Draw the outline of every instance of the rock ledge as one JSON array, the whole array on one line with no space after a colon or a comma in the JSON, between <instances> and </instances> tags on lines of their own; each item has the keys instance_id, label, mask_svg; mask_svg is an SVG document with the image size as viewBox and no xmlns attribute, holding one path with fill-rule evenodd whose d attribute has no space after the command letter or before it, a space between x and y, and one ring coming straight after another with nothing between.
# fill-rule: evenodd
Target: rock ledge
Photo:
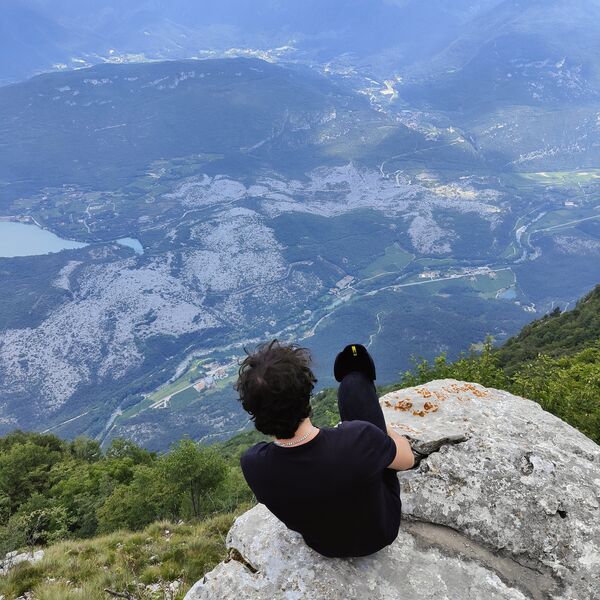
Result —
<instances>
[{"instance_id":1,"label":"rock ledge","mask_svg":"<svg viewBox=\"0 0 600 600\"><path fill-rule=\"evenodd\" d=\"M230 558L211 571L188 592L186 600L242 598L249 600L339 600L343 599L412 600L451 598L591 600L600 598L600 447L572 427L542 409L537 403L501 391L454 380L443 380L391 393L379 399L388 423L409 438L419 459L414 469L399 473L403 506L403 523L395 542L372 556L349 559L326 559L306 546L299 534L289 530L260 504L238 518L227 536Z\"/></svg>"}]
</instances>

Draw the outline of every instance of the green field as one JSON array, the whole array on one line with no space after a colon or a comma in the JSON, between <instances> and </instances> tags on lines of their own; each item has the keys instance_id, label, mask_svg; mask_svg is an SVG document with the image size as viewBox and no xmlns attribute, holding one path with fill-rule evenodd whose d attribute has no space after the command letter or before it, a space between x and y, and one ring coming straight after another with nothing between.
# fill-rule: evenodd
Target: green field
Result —
<instances>
[{"instance_id":1,"label":"green field","mask_svg":"<svg viewBox=\"0 0 600 600\"><path fill-rule=\"evenodd\" d=\"M173 395L171 398L170 404L174 407L184 406L193 402L201 398L202 394L193 387L189 387Z\"/></svg>"},{"instance_id":2,"label":"green field","mask_svg":"<svg viewBox=\"0 0 600 600\"><path fill-rule=\"evenodd\" d=\"M178 378L170 384L161 387L151 394L147 395L147 400L151 403L155 402L169 395L172 395L186 388L193 382L202 377L204 373L203 363L205 363L207 359L200 359L192 362L191 366Z\"/></svg>"},{"instance_id":3,"label":"green field","mask_svg":"<svg viewBox=\"0 0 600 600\"><path fill-rule=\"evenodd\" d=\"M404 250L396 243L386 247L384 255L377 258L369 265L361 271L361 278L371 278L390 273L398 273L404 269L415 258L414 255Z\"/></svg>"},{"instance_id":4,"label":"green field","mask_svg":"<svg viewBox=\"0 0 600 600\"><path fill-rule=\"evenodd\" d=\"M189 389L200 398L200 394L196 390L189 387L193 382L201 378L204 373L203 363L205 363L207 359L199 359L193 361L189 368L178 378L174 381L166 385L160 387L152 393L147 395L142 401L122 413L118 420L123 420L131 417L147 409L153 404L158 401L169 396L174 396L170 401L175 401L175 397L186 393Z\"/></svg>"},{"instance_id":5,"label":"green field","mask_svg":"<svg viewBox=\"0 0 600 600\"><path fill-rule=\"evenodd\" d=\"M208 359L203 358L194 360L185 372L178 378L170 384L162 386L147 396L140 402L131 407L117 418L117 422L122 422L148 409L158 401L169 398L168 405L170 409L180 410L217 392L221 392L233 384L234 376L230 376L215 380L212 386L201 391L196 390L192 384L202 378L206 373L204 366Z\"/></svg>"},{"instance_id":6,"label":"green field","mask_svg":"<svg viewBox=\"0 0 600 600\"><path fill-rule=\"evenodd\" d=\"M475 281L470 282L471 286L478 291L481 297L488 299L495 299L502 290L513 289L516 283L516 277L511 269L496 271L496 277L492 278L487 276L479 276L475 277Z\"/></svg>"},{"instance_id":7,"label":"green field","mask_svg":"<svg viewBox=\"0 0 600 600\"><path fill-rule=\"evenodd\" d=\"M549 212L532 226L529 233L541 232L551 232L566 228L574 227L581 223L588 221L593 221L600 218L600 207L594 207L588 206L586 207L569 207Z\"/></svg>"},{"instance_id":8,"label":"green field","mask_svg":"<svg viewBox=\"0 0 600 600\"><path fill-rule=\"evenodd\" d=\"M570 171L559 171L524 173L520 173L519 177L542 185L563 186L587 185L597 183L600 178L600 168L589 169Z\"/></svg>"},{"instance_id":9,"label":"green field","mask_svg":"<svg viewBox=\"0 0 600 600\"><path fill-rule=\"evenodd\" d=\"M480 297L486 299L496 299L499 293L505 290L513 289L516 283L516 277L511 269L507 268L501 270L495 271L493 276L486 274L482 274L458 276L449 280L451 273L440 272L439 277L431 280L419 278L418 276L412 277L404 282L398 289L401 290L409 287L414 288L418 288L419 292L433 295L454 287L464 288L467 287L477 292Z\"/></svg>"},{"instance_id":10,"label":"green field","mask_svg":"<svg viewBox=\"0 0 600 600\"><path fill-rule=\"evenodd\" d=\"M422 267L425 270L434 270L445 267L450 267L454 265L456 261L452 258L445 258L439 259L428 257L415 259L415 263Z\"/></svg>"}]
</instances>

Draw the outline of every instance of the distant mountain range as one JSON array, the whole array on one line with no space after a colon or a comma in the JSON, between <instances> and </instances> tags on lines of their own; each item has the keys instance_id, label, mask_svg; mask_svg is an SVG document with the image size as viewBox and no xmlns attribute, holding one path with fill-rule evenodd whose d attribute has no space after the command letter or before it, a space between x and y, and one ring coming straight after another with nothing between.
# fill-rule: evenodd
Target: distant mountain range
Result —
<instances>
[{"instance_id":1,"label":"distant mountain range","mask_svg":"<svg viewBox=\"0 0 600 600\"><path fill-rule=\"evenodd\" d=\"M142 0L128 3L62 0L7 0L0 9L0 83L20 80L36 72L81 67L100 63L224 56L253 56L275 61L308 65L345 78L358 76L360 88L370 80L387 81L399 107L453 114L451 123L470 130L477 141L478 149L495 158L498 168L511 162L518 168L523 159L540 168L580 168L595 165L600 139L597 105L600 92L599 0L576 0L566 3L555 0L492 0L484 1L356 0L290 1L260 0L250 3L239 0L201 2ZM511 157L516 146L521 152ZM551 161L560 152L560 160Z\"/></svg>"},{"instance_id":2,"label":"distant mountain range","mask_svg":"<svg viewBox=\"0 0 600 600\"><path fill-rule=\"evenodd\" d=\"M270 167L279 161L289 163L292 152L298 168L309 158L308 147L319 143L319 136L327 124L321 122L328 113L349 124L354 114L390 125L389 119L377 114L366 99L336 85L324 77L307 70L295 71L258 60L241 58L236 60L185 61L120 65L99 65L90 69L42 75L20 84L0 88L0 111L7 125L0 133L0 179L17 184L50 186L64 183L129 184L132 174L144 169L153 161L206 153L225 156L230 162L236 156L253 157L253 164L268 152ZM15 196L9 184L0 195ZM410 133L404 125L396 124L395 129ZM34 168L30 162L32 155L37 160ZM312 166L319 164L319 159L313 157Z\"/></svg>"},{"instance_id":3,"label":"distant mountain range","mask_svg":"<svg viewBox=\"0 0 600 600\"><path fill-rule=\"evenodd\" d=\"M188 58L231 49L268 51L283 46L294 48L292 59L322 62L348 55L354 64L369 64L380 75L397 70L427 75L453 72L448 83L473 76L487 85L506 65L505 59L526 59L527 63L566 58L572 68L583 62L581 78L598 80L598 67L589 60L598 46L597 24L600 11L598 0L576 0L566 3L555 0L452 0L433 0L425 3L420 0L257 0L251 3L240 0L209 0L199 3L182 0L136 0L128 3L92 0L5 0L0 10L0 52L3 58L0 74L0 81L12 81L62 65L67 68L107 61ZM514 69L524 69L525 65L514 64Z\"/></svg>"},{"instance_id":4,"label":"distant mountain range","mask_svg":"<svg viewBox=\"0 0 600 600\"><path fill-rule=\"evenodd\" d=\"M350 338L368 344L379 364L380 383L395 381L414 354L430 358L446 351L452 356L491 333L500 342L557 305L568 306L599 282L600 226L597 183L600 178L600 134L596 2L498 2L256 2L187 3L26 1L2 5L2 79L18 80L55 62L93 67L63 68L0 87L0 217L31 222L87 246L48 255L0 258L0 432L18 427L46 429L68 437L85 432L103 441L122 435L158 449L185 434L204 440L227 437L246 423L230 386L244 348L268 338L294 339L312 348L321 385L332 383L330 360ZM148 60L192 56L229 56L207 60ZM132 237L143 254L115 242Z\"/></svg>"},{"instance_id":5,"label":"distant mountain range","mask_svg":"<svg viewBox=\"0 0 600 600\"><path fill-rule=\"evenodd\" d=\"M420 97L432 106L442 110L479 111L484 107L519 104L556 105L566 101L573 102L597 101L600 91L600 66L596 58L600 49L598 25L600 17L600 2L587 0L566 3L562 2L535 0L527 2L509 0L500 3L470 21L453 41L424 64L420 63L411 72L414 83L414 93L406 96L411 99Z\"/></svg>"}]
</instances>

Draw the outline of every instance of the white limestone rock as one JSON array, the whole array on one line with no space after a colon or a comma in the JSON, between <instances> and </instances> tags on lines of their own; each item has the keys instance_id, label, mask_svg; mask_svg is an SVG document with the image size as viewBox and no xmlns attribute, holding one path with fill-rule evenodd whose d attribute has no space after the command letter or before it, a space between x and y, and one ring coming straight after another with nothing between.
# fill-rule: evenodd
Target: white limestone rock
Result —
<instances>
[{"instance_id":1,"label":"white limestone rock","mask_svg":"<svg viewBox=\"0 0 600 600\"><path fill-rule=\"evenodd\" d=\"M12 568L21 563L26 562L33 564L42 560L44 556L44 549L40 549L29 552L20 553L17 551L13 551L6 554L4 558L0 562L0 576L6 575Z\"/></svg>"},{"instance_id":2,"label":"white limestone rock","mask_svg":"<svg viewBox=\"0 0 600 600\"><path fill-rule=\"evenodd\" d=\"M534 402L504 392L454 380L443 380L387 394L380 400L387 422L410 439L418 459L416 468L399 473L403 506L403 521L396 542L369 557L349 559L326 559L306 546L299 534L289 530L261 504L239 517L227 536L230 558L211 571L188 592L186 600L241 598L249 600L316 600L367 599L371 600L480 599L536 599L592 600L600 597L600 447L575 429L545 411Z\"/></svg>"}]
</instances>

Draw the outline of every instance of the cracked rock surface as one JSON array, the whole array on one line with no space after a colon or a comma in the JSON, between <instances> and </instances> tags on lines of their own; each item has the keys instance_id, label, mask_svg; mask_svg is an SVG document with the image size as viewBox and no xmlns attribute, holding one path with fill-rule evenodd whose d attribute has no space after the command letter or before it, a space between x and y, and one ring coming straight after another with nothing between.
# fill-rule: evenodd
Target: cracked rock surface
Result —
<instances>
[{"instance_id":1,"label":"cracked rock surface","mask_svg":"<svg viewBox=\"0 0 600 600\"><path fill-rule=\"evenodd\" d=\"M227 536L231 558L215 567L187 593L186 600L229 598L299 600L378 599L382 600L463 599L546 599L592 600L600 597L600 447L572 427L542 409L537 403L501 391L454 380L442 380L388 394L380 399L387 423L409 438L419 460L415 468L399 474L404 516L396 542L371 556L351 559L326 559L306 546L298 533L289 530L260 504L238 518Z\"/></svg>"}]
</instances>

